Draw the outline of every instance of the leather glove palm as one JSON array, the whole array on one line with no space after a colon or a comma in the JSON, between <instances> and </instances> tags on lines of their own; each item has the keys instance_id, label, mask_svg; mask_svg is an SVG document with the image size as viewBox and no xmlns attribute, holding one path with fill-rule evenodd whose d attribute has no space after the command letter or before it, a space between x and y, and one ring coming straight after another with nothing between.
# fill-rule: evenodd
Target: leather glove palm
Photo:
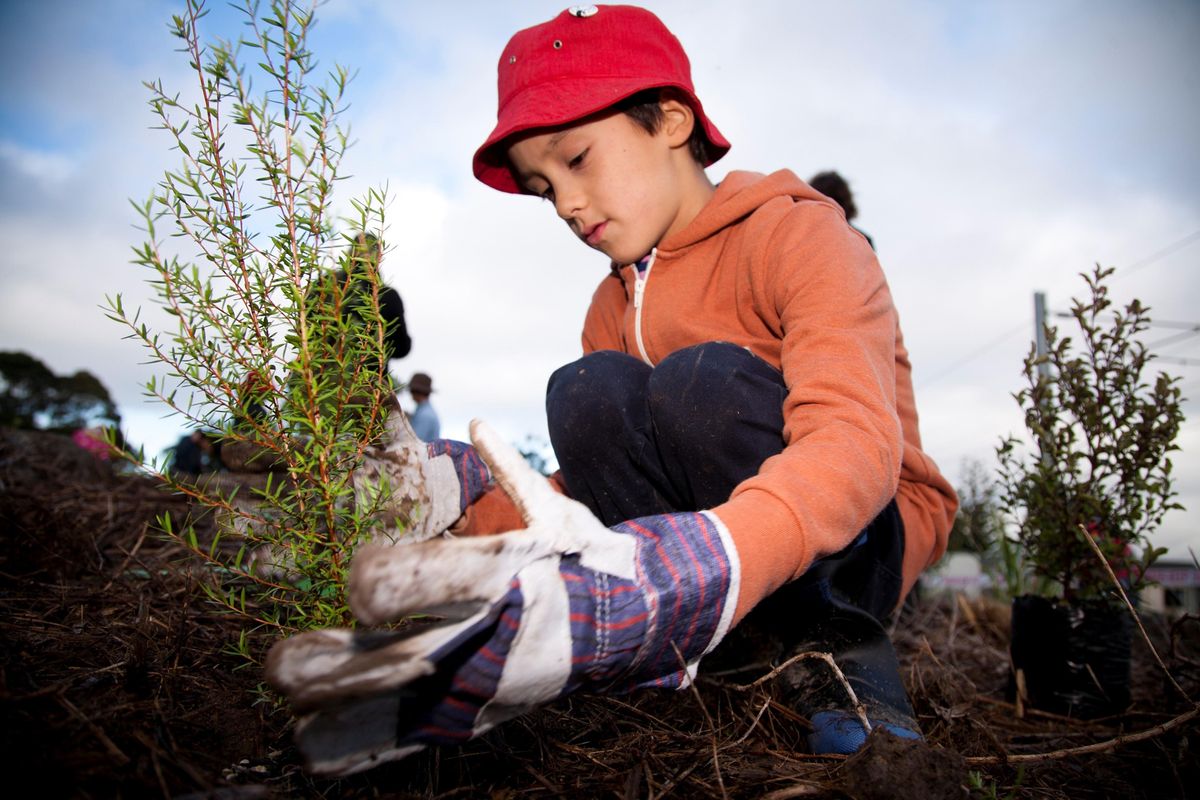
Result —
<instances>
[{"instance_id":1,"label":"leather glove palm","mask_svg":"<svg viewBox=\"0 0 1200 800\"><path fill-rule=\"evenodd\" d=\"M365 451L362 463L353 476L357 509L379 513L389 525L383 533L391 540L421 541L444 533L462 514L465 508L483 493L491 480L486 467L471 445L449 440L438 440L426 443L418 438L403 411L398 406L389 413L382 443Z\"/></svg>"}]
</instances>

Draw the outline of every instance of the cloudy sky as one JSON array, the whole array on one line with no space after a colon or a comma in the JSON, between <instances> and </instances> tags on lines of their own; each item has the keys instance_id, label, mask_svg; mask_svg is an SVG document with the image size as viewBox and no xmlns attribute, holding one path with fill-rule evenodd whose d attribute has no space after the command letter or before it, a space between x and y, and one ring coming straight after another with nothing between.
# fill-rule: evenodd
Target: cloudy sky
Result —
<instances>
[{"instance_id":1,"label":"cloudy sky","mask_svg":"<svg viewBox=\"0 0 1200 800\"><path fill-rule=\"evenodd\" d=\"M1111 288L1120 303L1139 296L1161 321L1200 324L1200 4L1186 0L1053 0L1037 2L716 2L665 0L647 3L679 37L691 56L698 93L734 149L710 171L716 181L732 169L792 169L803 177L834 167L851 180L860 210L859 224L873 236L896 299L910 351L926 449L956 481L965 458L993 463L995 443L1022 424L1012 394L1032 332L1033 292L1046 291L1051 310L1065 310L1084 287L1079 274L1098 262L1119 268ZM579 245L545 203L498 194L473 181L469 157L495 121L495 61L511 33L554 16L564 6L551 2L427 2L332 0L322 8L313 46L324 62L358 69L346 118L357 142L343 165L353 176L339 187L339 210L370 187L387 184L391 197L385 276L404 296L415 349L393 369L402 379L418 369L433 374L444 434L464 439L469 418L481 415L514 441L545 436L542 394L549 372L578 355L582 312L607 267L602 256ZM172 443L184 426L141 397L144 356L100 310L105 295L121 292L131 307L149 298L129 249L140 240L128 199L144 199L177 157L149 115L142 80L161 79L168 90L188 90L187 66L165 24L183 3L160 0L5 0L0 9L0 348L32 352L57 371L93 370L117 397L130 435L153 451ZM1200 545L1200 425L1193 399L1175 463L1181 499L1191 510L1172 514L1157 538L1179 558ZM1146 341L1163 341L1160 366L1180 375L1186 395L1200 398L1200 336L1160 327ZM239 16L216 2L204 28L213 35L237 36Z\"/></svg>"}]
</instances>

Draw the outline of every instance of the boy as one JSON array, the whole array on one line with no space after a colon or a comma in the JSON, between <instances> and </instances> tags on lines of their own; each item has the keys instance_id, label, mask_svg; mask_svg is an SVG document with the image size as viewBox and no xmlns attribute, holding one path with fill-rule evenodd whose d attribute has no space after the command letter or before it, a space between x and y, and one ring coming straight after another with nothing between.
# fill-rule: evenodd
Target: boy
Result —
<instances>
[{"instance_id":1,"label":"boy","mask_svg":"<svg viewBox=\"0 0 1200 800\"><path fill-rule=\"evenodd\" d=\"M343 773L408 754L428 744L458 742L569 691L686 685L702 658L747 616L782 640L789 651L828 649L854 686L872 722L903 736L919 736L882 621L894 611L923 569L940 557L957 503L953 491L921 451L907 358L888 288L871 249L834 204L785 170L768 176L735 172L714 187L703 170L730 148L694 94L687 56L655 15L634 7L585 5L515 35L500 58L498 123L474 158L475 175L494 189L543 197L584 243L610 257L613 271L597 288L584 325L583 358L552 375L547 394L548 422L568 501L531 476L485 426L473 424L472 437L503 491L482 485L472 452L429 450L428 485L449 483L464 511L453 532L513 532L360 551L350 588L355 614L370 625L425 607L455 605L463 619L415 636L367 640L348 632L320 632L284 642L272 654L267 674L305 712L298 738L315 770ZM842 695L812 691L796 676L792 693L813 727L814 752L854 752L867 735ZM348 720L380 720L372 732L349 731ZM444 481L451 460L461 481ZM505 515L509 496L522 514Z\"/></svg>"}]
</instances>

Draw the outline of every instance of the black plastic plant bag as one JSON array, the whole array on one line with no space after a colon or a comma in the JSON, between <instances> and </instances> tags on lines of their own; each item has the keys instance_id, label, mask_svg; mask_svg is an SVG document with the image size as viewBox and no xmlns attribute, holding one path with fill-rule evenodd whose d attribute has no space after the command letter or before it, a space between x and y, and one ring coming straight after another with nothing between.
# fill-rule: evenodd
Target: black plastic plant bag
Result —
<instances>
[{"instance_id":1,"label":"black plastic plant bag","mask_svg":"<svg viewBox=\"0 0 1200 800\"><path fill-rule=\"evenodd\" d=\"M1120 713L1128 707L1130 698L1130 655L1132 623L1126 608L1101 601L1067 604L1036 596L1027 595L1013 599L1010 651L1012 662L1009 684L1009 698L1014 700L1016 692L1015 671L1022 671L1028 703L1039 710L1084 719L1091 719Z\"/></svg>"}]
</instances>

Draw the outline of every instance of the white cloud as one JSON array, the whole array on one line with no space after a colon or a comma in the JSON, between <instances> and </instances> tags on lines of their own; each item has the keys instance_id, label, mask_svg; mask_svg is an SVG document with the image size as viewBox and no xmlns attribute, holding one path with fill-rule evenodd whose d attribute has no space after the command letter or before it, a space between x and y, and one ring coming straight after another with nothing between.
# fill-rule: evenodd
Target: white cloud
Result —
<instances>
[{"instance_id":1,"label":"white cloud","mask_svg":"<svg viewBox=\"0 0 1200 800\"><path fill-rule=\"evenodd\" d=\"M10 141L0 141L0 160L10 169L33 181L54 184L63 182L76 171L76 162L68 154L35 150Z\"/></svg>"}]
</instances>

